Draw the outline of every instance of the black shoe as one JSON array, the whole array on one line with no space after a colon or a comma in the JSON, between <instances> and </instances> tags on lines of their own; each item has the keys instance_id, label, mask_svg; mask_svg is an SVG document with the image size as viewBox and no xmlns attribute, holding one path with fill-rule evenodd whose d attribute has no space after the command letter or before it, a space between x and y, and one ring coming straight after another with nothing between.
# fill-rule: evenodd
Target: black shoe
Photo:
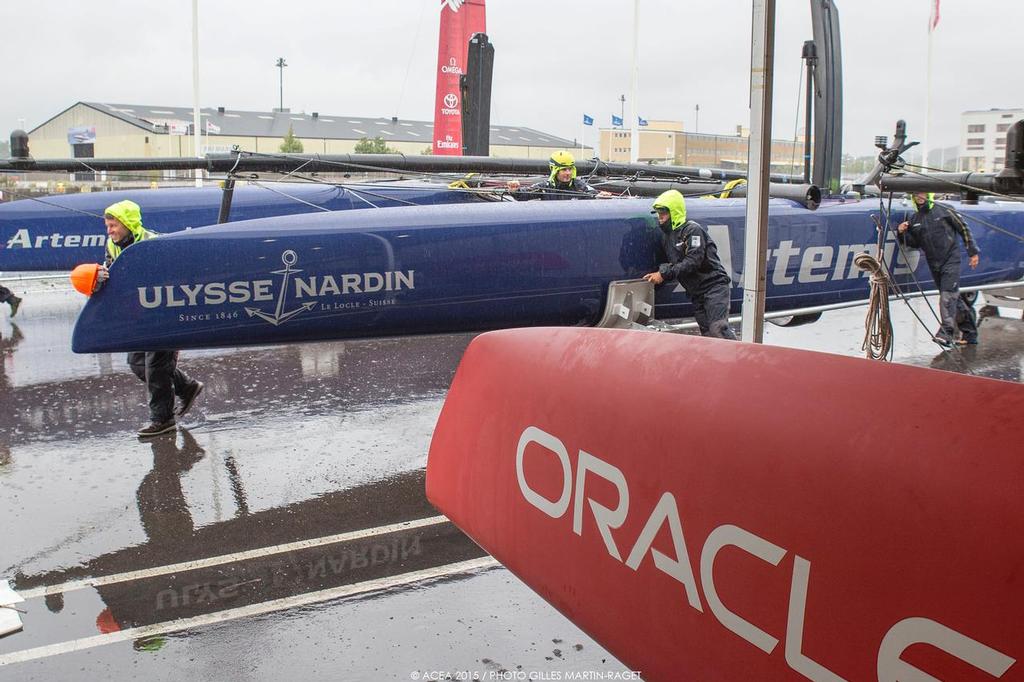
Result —
<instances>
[{"instance_id":1,"label":"black shoe","mask_svg":"<svg viewBox=\"0 0 1024 682\"><path fill-rule=\"evenodd\" d=\"M13 318L17 313L20 306L22 302L22 299L18 297L13 297L8 301L10 308L10 317Z\"/></svg>"},{"instance_id":2,"label":"black shoe","mask_svg":"<svg viewBox=\"0 0 1024 682\"><path fill-rule=\"evenodd\" d=\"M182 399L181 404L176 411L176 415L180 417L186 414L202 391L204 387L203 382L195 381L190 390Z\"/></svg>"},{"instance_id":3,"label":"black shoe","mask_svg":"<svg viewBox=\"0 0 1024 682\"><path fill-rule=\"evenodd\" d=\"M176 426L176 421L172 418L163 422L152 422L149 425L138 430L138 437L143 438L150 437L169 432L175 430Z\"/></svg>"},{"instance_id":4,"label":"black shoe","mask_svg":"<svg viewBox=\"0 0 1024 682\"><path fill-rule=\"evenodd\" d=\"M952 348L954 344L953 340L949 337L940 333L933 336L933 341L944 348L948 349Z\"/></svg>"}]
</instances>

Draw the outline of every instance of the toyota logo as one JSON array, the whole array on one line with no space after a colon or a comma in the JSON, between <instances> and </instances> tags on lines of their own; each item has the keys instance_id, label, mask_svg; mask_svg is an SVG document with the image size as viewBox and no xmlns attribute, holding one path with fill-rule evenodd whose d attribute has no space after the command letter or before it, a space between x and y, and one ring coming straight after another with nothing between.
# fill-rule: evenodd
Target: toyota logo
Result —
<instances>
[{"instance_id":1,"label":"toyota logo","mask_svg":"<svg viewBox=\"0 0 1024 682\"><path fill-rule=\"evenodd\" d=\"M458 106L458 97L454 93L450 93L444 96L444 104L446 108L452 109Z\"/></svg>"}]
</instances>

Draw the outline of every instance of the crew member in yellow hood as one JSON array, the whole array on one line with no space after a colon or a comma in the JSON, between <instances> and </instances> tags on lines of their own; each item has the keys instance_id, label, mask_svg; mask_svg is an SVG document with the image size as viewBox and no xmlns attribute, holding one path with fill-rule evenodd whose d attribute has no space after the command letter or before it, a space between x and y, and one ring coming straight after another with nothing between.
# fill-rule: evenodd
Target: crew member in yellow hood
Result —
<instances>
[{"instance_id":1,"label":"crew member in yellow hood","mask_svg":"<svg viewBox=\"0 0 1024 682\"><path fill-rule=\"evenodd\" d=\"M660 195L653 204L651 212L656 215L662 238L662 245L668 261L659 265L658 271L645 275L644 279L658 285L675 280L683 286L694 305L694 316L700 328L702 335L734 340L735 336L728 322L730 307L731 279L717 255L717 246L704 227L695 221L687 219L685 200L682 194L676 190L668 190Z\"/></svg>"},{"instance_id":2,"label":"crew member in yellow hood","mask_svg":"<svg viewBox=\"0 0 1024 682\"><path fill-rule=\"evenodd\" d=\"M609 192L599 191L577 176L577 170L573 155L567 151L561 150L553 153L549 159L549 178L520 190L520 184L518 180L509 181L506 186L517 200L541 199L546 200L559 200L587 198L607 198L612 196Z\"/></svg>"},{"instance_id":3,"label":"crew member in yellow hood","mask_svg":"<svg viewBox=\"0 0 1024 682\"><path fill-rule=\"evenodd\" d=\"M109 266L121 253L124 249L136 242L155 237L156 233L149 231L142 225L141 210L138 204L129 200L123 200L107 207L104 216L108 237L106 244L106 254L105 265Z\"/></svg>"},{"instance_id":4,"label":"crew member in yellow hood","mask_svg":"<svg viewBox=\"0 0 1024 682\"><path fill-rule=\"evenodd\" d=\"M147 387L151 423L137 431L140 438L146 438L176 430L175 416L181 417L189 410L203 389L203 383L189 377L177 367L178 351L157 351L153 352L129 352L127 358L131 370ZM97 275L97 291L110 278L109 268L124 251L136 243L157 237L157 233L147 230L142 223L141 210L138 204L129 200L124 200L111 205L104 211L104 220L108 237L106 244L106 258ZM175 410L175 396L181 401Z\"/></svg>"}]
</instances>

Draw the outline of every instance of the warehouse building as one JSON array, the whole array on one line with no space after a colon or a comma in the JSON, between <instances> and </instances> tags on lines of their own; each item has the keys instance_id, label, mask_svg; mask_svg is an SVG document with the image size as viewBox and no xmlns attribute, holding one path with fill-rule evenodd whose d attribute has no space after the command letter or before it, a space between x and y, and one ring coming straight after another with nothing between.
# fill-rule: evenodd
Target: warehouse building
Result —
<instances>
[{"instance_id":1,"label":"warehouse building","mask_svg":"<svg viewBox=\"0 0 1024 682\"><path fill-rule=\"evenodd\" d=\"M742 170L746 170L749 142L749 130L737 125L736 135L719 135L684 131L682 120L652 120L644 121L644 126L639 128L638 162ZM788 174L798 174L802 172L803 154L803 138L802 133L795 141L773 139L771 143L771 171ZM632 143L631 130L619 127L600 129L600 146L601 158L611 162L627 162L631 159Z\"/></svg>"},{"instance_id":2,"label":"warehouse building","mask_svg":"<svg viewBox=\"0 0 1024 682\"><path fill-rule=\"evenodd\" d=\"M192 108L88 102L78 102L29 131L31 155L37 159L60 158L131 158L196 156L192 134L193 112ZM360 139L382 138L389 147L406 155L421 154L432 148L433 123L395 118L369 118L311 113L240 111L219 107L200 109L201 153L228 152L235 146L246 152L278 153L283 140L290 130L302 144L304 153L336 154L353 153ZM572 147L575 142L529 128L493 125L490 129L490 155L525 158L546 158L555 151Z\"/></svg>"}]
</instances>

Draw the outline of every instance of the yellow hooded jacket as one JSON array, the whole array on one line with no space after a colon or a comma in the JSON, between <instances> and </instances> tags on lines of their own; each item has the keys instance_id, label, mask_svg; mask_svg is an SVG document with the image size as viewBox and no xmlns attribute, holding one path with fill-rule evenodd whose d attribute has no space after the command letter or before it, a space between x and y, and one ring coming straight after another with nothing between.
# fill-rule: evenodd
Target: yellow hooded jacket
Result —
<instances>
[{"instance_id":1,"label":"yellow hooded jacket","mask_svg":"<svg viewBox=\"0 0 1024 682\"><path fill-rule=\"evenodd\" d=\"M132 236L132 244L147 239L157 237L157 233L148 230L142 225L141 216L141 208L135 202L128 200L123 200L107 207L104 213L117 219L128 229ZM124 250L108 237L106 244L106 263L108 267Z\"/></svg>"},{"instance_id":2,"label":"yellow hooded jacket","mask_svg":"<svg viewBox=\"0 0 1024 682\"><path fill-rule=\"evenodd\" d=\"M677 190L669 190L660 194L651 207L656 211L658 209L667 209L670 215L671 229L676 230L680 229L687 220L686 213L685 199L681 193Z\"/></svg>"},{"instance_id":3,"label":"yellow hooded jacket","mask_svg":"<svg viewBox=\"0 0 1024 682\"><path fill-rule=\"evenodd\" d=\"M705 295L714 288L724 286L728 291L731 281L717 254L717 246L703 226L687 218L685 199L678 190L668 190L660 195L652 205L653 212L662 209L668 209L670 226L658 225L662 238L662 247L669 261L659 264L658 271L666 282L677 280L692 298Z\"/></svg>"}]
</instances>

